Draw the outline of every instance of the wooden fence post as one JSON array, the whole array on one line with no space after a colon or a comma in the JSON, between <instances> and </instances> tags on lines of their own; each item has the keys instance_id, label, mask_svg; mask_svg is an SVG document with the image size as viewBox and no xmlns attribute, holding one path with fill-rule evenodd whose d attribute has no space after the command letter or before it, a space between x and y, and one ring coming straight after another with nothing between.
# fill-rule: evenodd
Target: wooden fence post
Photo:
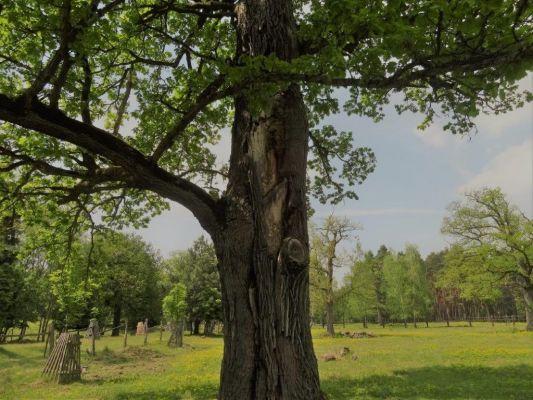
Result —
<instances>
[{"instance_id":1,"label":"wooden fence post","mask_svg":"<svg viewBox=\"0 0 533 400\"><path fill-rule=\"evenodd\" d=\"M95 356L95 349L96 335L96 331L94 323L91 327L91 348L92 346L91 352L92 356Z\"/></svg>"},{"instance_id":2,"label":"wooden fence post","mask_svg":"<svg viewBox=\"0 0 533 400\"><path fill-rule=\"evenodd\" d=\"M160 342L162 341L163 331L163 320L161 320L160 327L160 339L159 337Z\"/></svg>"},{"instance_id":3,"label":"wooden fence post","mask_svg":"<svg viewBox=\"0 0 533 400\"><path fill-rule=\"evenodd\" d=\"M52 351L54 347L55 341L55 329L53 323L50 323L48 327L48 332L49 333L45 334L46 338L44 353L44 357L46 357L47 351L48 349L48 353L49 355Z\"/></svg>"},{"instance_id":4,"label":"wooden fence post","mask_svg":"<svg viewBox=\"0 0 533 400\"><path fill-rule=\"evenodd\" d=\"M148 331L148 318L145 319L144 328L144 345L147 345Z\"/></svg>"},{"instance_id":5,"label":"wooden fence post","mask_svg":"<svg viewBox=\"0 0 533 400\"><path fill-rule=\"evenodd\" d=\"M126 319L125 322L125 330L124 335L123 346L124 348L127 347L128 328L128 319Z\"/></svg>"}]
</instances>

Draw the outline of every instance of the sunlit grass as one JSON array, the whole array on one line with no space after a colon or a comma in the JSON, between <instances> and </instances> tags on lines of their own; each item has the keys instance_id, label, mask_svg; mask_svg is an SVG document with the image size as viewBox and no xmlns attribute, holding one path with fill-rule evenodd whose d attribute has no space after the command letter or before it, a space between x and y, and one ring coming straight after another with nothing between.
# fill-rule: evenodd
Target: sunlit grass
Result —
<instances>
[{"instance_id":1,"label":"sunlit grass","mask_svg":"<svg viewBox=\"0 0 533 400\"><path fill-rule=\"evenodd\" d=\"M520 326L477 324L471 328L465 326L404 328L400 326L382 328L378 326L367 328L377 337L362 339L336 338L323 337L321 327L313 327L314 344L317 355L323 389L332 400L364 399L533 399L533 334L519 330ZM57 385L42 378L40 374L44 363L43 344L8 344L0 346L0 399L11 399L123 399L189 399L208 400L216 397L223 343L221 337L185 337L186 348L176 349L166 347L166 334L160 343L158 332L150 335L148 345L143 347L143 337L129 336L127 349L122 349L122 338L105 337L97 342L97 357L90 357L86 351L90 344L86 338L82 342L82 364L88 368L81 382L68 385ZM326 353L339 353L343 347L349 347L357 359L348 356L336 361L326 362L319 358ZM362 331L361 325L336 326L337 331Z\"/></svg>"}]
</instances>

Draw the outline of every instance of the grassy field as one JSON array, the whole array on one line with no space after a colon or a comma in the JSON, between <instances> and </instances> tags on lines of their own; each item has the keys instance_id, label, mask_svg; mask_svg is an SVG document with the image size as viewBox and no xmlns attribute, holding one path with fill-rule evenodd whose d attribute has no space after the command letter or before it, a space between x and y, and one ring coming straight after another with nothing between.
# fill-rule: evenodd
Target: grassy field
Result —
<instances>
[{"instance_id":1,"label":"grassy field","mask_svg":"<svg viewBox=\"0 0 533 400\"><path fill-rule=\"evenodd\" d=\"M436 326L413 328L371 326L368 330L378 336L364 339L324 338L320 328L313 329L315 351L317 355L323 389L331 400L366 399L474 399L484 400L509 399L533 400L533 334L521 331L521 326L478 324L473 327L459 326L446 327ZM142 337L129 337L129 348L122 350L122 338L106 337L96 343L98 355L94 358L87 355L88 340L82 340L82 365L89 367L80 382L68 385L51 384L40 376L45 361L42 356L43 344L8 344L0 346L0 399L75 399L152 400L189 399L206 400L216 398L222 349L222 338L185 337L186 348L170 349L159 341L159 333L150 334L148 346L142 346ZM329 353L337 353L345 346L358 356L355 360L349 356L337 361L327 362L320 360L320 356ZM336 328L340 330L362 330L359 325Z\"/></svg>"}]
</instances>

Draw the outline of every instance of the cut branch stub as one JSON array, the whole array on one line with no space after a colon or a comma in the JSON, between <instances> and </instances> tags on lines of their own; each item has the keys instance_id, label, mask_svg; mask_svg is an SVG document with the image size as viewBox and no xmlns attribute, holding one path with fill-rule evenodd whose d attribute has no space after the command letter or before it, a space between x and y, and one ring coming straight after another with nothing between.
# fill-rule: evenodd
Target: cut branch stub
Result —
<instances>
[{"instance_id":1,"label":"cut branch stub","mask_svg":"<svg viewBox=\"0 0 533 400\"><path fill-rule=\"evenodd\" d=\"M286 237L283 241L278 258L278 264L284 266L288 272L298 272L307 266L307 254L304 246L301 241L295 238L291 237Z\"/></svg>"}]
</instances>

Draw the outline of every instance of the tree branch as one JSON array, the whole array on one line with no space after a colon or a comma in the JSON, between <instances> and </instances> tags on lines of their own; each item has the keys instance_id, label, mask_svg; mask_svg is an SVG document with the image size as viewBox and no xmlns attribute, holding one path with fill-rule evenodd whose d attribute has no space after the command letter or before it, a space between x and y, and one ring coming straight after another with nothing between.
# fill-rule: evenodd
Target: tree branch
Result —
<instances>
[{"instance_id":1,"label":"tree branch","mask_svg":"<svg viewBox=\"0 0 533 400\"><path fill-rule=\"evenodd\" d=\"M128 183L129 187L150 190L165 198L178 202L192 212L206 231L213 234L218 228L218 208L216 202L211 196L198 186L184 179L175 176L159 167L140 152L119 138L99 128L85 124L70 117L35 100L28 106L22 97L14 100L0 93L0 119L17 125L75 145L91 153L100 155L128 172L130 179Z\"/></svg>"},{"instance_id":2,"label":"tree branch","mask_svg":"<svg viewBox=\"0 0 533 400\"><path fill-rule=\"evenodd\" d=\"M183 116L170 130L160 142L154 151L151 157L151 161L155 163L160 159L164 152L169 149L177 138L203 109L209 104L217 100L227 96L226 91L218 91L224 82L225 76L220 74L216 79L209 84L198 96L195 103L185 112Z\"/></svg>"}]
</instances>

